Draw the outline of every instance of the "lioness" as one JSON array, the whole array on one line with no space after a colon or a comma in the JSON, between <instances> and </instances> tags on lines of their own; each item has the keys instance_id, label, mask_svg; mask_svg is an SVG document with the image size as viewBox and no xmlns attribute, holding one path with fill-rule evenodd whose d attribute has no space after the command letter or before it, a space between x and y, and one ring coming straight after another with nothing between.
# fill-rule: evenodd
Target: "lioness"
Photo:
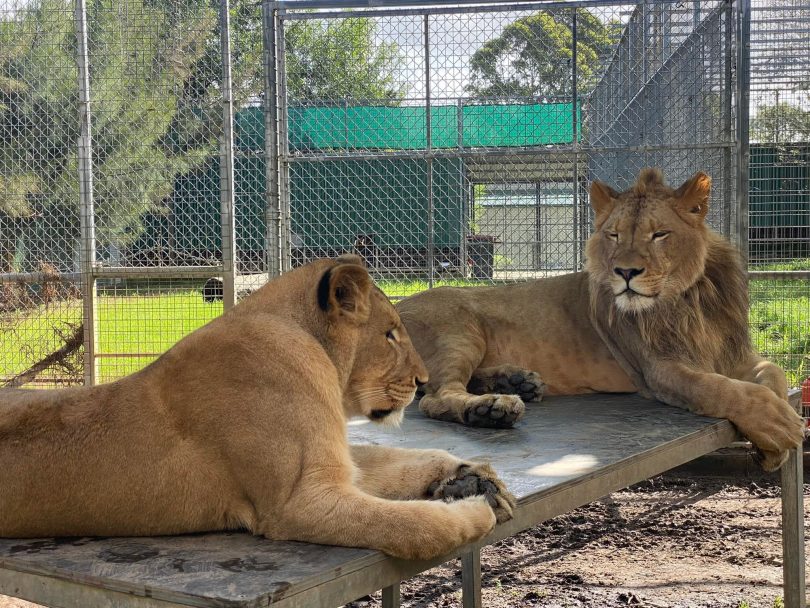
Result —
<instances>
[{"instance_id":1,"label":"lioness","mask_svg":"<svg viewBox=\"0 0 810 608\"><path fill-rule=\"evenodd\" d=\"M397 309L431 375L419 408L431 417L479 426L509 427L524 414L524 401L539 401L544 391L555 395L600 392L635 392L709 416L727 418L761 450L764 469L777 469L786 458L786 451L802 441L802 420L787 402L787 384L783 370L755 354L750 342L747 321L747 278L736 250L705 224L711 184L709 176L699 173L675 190L666 185L659 169L642 169L634 186L621 194L599 181L592 184L590 200L595 213L595 231L586 245L586 271L518 284L486 288L440 288L418 294L399 302Z\"/></svg>"},{"instance_id":2,"label":"lioness","mask_svg":"<svg viewBox=\"0 0 810 608\"><path fill-rule=\"evenodd\" d=\"M509 519L514 500L487 465L464 462L440 450L406 450L373 446L348 446L346 435L347 416L362 415L374 421L396 421L428 375L392 305L376 287L356 256L314 262L275 279L216 320L187 336L144 370L107 385L50 391L0 390L0 537L158 535L242 528L271 538L373 548L404 558L430 558L489 533L498 519ZM459 497L456 503L425 499Z\"/></svg>"}]
</instances>

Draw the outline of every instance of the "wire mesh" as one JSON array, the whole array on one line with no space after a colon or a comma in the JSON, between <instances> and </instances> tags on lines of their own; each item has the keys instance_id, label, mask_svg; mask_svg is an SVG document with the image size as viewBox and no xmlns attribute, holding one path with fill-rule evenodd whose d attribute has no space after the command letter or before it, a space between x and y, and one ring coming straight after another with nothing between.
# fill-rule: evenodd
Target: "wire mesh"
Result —
<instances>
[{"instance_id":1,"label":"wire mesh","mask_svg":"<svg viewBox=\"0 0 810 608\"><path fill-rule=\"evenodd\" d=\"M32 11L27 1L0 2L0 273L6 277L0 283L0 382L18 386L35 379L41 384L70 384L83 382L83 353L81 277L64 275L73 272L79 238L79 181L76 144L79 133L77 102L78 79L73 7L59 2L44 2L41 11ZM29 368L65 345L69 345L47 369L34 372Z\"/></svg>"},{"instance_id":2,"label":"wire mesh","mask_svg":"<svg viewBox=\"0 0 810 608\"><path fill-rule=\"evenodd\" d=\"M753 277L750 283L752 331L760 351L787 369L792 386L798 386L810 373L810 298L810 273L799 274L810 269L810 25L810 4L793 0L762 1L754 0L752 4L751 39L749 256L750 268L756 272L767 272L768 280Z\"/></svg>"},{"instance_id":3,"label":"wire mesh","mask_svg":"<svg viewBox=\"0 0 810 608\"><path fill-rule=\"evenodd\" d=\"M737 129L737 2L586 2L418 7L386 1L373 10L305 10L243 0L115 1L0 0L0 384L51 385L110 380L139 368L187 332L220 313L230 288L241 298L277 273L319 257L354 251L363 256L383 289L394 299L439 284L491 284L580 270L590 226L587 186L594 178L625 188L642 166L660 165L673 184L702 169L714 178L710 223L741 242L737 221L748 217L751 268L773 273L752 281L752 330L760 350L787 366L793 380L806 368L807 284L794 273L807 269L810 217L807 5L793 0L754 3L752 14L750 216L738 217L741 167ZM88 105L81 102L80 75L88 75ZM87 27L86 63L81 54L82 24ZM93 231L82 234L82 210ZM229 222L235 222L234 246L229 245Z\"/></svg>"},{"instance_id":4,"label":"wire mesh","mask_svg":"<svg viewBox=\"0 0 810 608\"><path fill-rule=\"evenodd\" d=\"M189 268L223 272L220 194L228 187L220 179L220 150L223 133L221 52L219 33L220 2L155 3L141 0L66 3L52 0L0 1L0 241L2 249L0 331L0 384L36 386L108 381L135 370L189 331L223 309L220 302L199 310L184 301L190 286L180 279ZM196 300L204 304L200 277ZM134 270L140 278L135 282L125 277Z\"/></svg>"},{"instance_id":5,"label":"wire mesh","mask_svg":"<svg viewBox=\"0 0 810 608\"><path fill-rule=\"evenodd\" d=\"M590 223L584 184L597 177L625 187L643 166L661 165L674 183L704 169L716 178L711 221L729 235L733 219L736 160L732 98L735 24L729 2L655 2L636 5L585 2L517 10L513 7L410 9L310 13L287 7L279 26L287 45L286 65L277 65L285 108L279 119L286 130L286 150L280 149L280 166L288 168L289 181L282 180L279 198L288 197L296 262L342 250L355 250L369 258L377 279L395 281L390 296L400 297L437 282L490 283L580 270ZM318 40L316 57L301 40ZM352 74L334 86L337 74Z\"/></svg>"}]
</instances>

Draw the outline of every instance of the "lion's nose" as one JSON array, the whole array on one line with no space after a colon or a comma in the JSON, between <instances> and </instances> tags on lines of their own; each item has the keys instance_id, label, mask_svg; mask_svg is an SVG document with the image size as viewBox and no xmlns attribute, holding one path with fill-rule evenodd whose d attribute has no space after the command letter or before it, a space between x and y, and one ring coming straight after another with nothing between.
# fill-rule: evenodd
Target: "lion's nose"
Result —
<instances>
[{"instance_id":1,"label":"lion's nose","mask_svg":"<svg viewBox=\"0 0 810 608\"><path fill-rule=\"evenodd\" d=\"M628 283L633 278L643 273L645 269L631 268L623 268L615 267L614 272L625 279Z\"/></svg>"}]
</instances>

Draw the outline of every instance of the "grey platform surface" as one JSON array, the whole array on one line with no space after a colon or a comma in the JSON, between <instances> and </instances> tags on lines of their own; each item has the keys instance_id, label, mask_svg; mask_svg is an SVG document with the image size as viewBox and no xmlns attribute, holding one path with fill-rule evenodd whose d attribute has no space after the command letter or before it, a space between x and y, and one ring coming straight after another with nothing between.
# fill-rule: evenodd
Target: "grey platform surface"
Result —
<instances>
[{"instance_id":1,"label":"grey platform surface","mask_svg":"<svg viewBox=\"0 0 810 608\"><path fill-rule=\"evenodd\" d=\"M57 598L61 606L107 605L166 606L162 603L197 606L312 606L322 603L337 605L405 578L446 559L429 562L403 562L374 551L290 542L274 542L240 533L221 533L177 537L32 540L0 539L0 592L48 604ZM520 501L514 520L497 527L484 545L605 494L698 457L733 441L736 433L727 421L706 418L632 395L595 395L575 398L555 398L529 405L526 417L512 430L475 429L427 419L412 405L400 430L384 430L372 424L352 423L349 428L350 441L404 447L443 448L461 457L489 460Z\"/></svg>"}]
</instances>

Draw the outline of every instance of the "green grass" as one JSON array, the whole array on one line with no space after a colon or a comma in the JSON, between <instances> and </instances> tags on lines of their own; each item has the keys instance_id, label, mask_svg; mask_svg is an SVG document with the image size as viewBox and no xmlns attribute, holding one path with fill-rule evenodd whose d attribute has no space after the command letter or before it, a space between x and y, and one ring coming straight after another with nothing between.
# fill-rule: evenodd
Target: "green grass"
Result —
<instances>
[{"instance_id":1,"label":"green grass","mask_svg":"<svg viewBox=\"0 0 810 608\"><path fill-rule=\"evenodd\" d=\"M428 289L429 285L427 280L414 279L410 280L401 280L383 279L375 282L381 290L392 299L400 299ZM461 287L481 286L492 285L487 281L480 281L465 279L447 279L434 282L434 287L446 286Z\"/></svg>"},{"instance_id":2,"label":"green grass","mask_svg":"<svg viewBox=\"0 0 810 608\"><path fill-rule=\"evenodd\" d=\"M99 296L97 311L98 335L98 358L99 380L106 381L137 371L156 358L147 354L160 354L184 336L221 314L222 303L204 303L199 290L185 290L151 295ZM0 323L0 374L4 377L20 373L32 363L62 345L57 330L68 334L81 322L82 311L80 302L61 302L56 305L5 315Z\"/></svg>"},{"instance_id":3,"label":"green grass","mask_svg":"<svg viewBox=\"0 0 810 608\"><path fill-rule=\"evenodd\" d=\"M749 324L751 329L751 337L756 350L784 368L791 386L798 386L810 373L810 283L803 281L775 281L753 280L749 285L750 297Z\"/></svg>"},{"instance_id":4,"label":"green grass","mask_svg":"<svg viewBox=\"0 0 810 608\"><path fill-rule=\"evenodd\" d=\"M137 371L155 358L138 354L160 354L185 335L219 315L222 310L221 303L204 303L199 290L186 285L180 290L160 292L145 290L137 291L128 286L126 291L102 292L98 298L99 378L103 382ZM757 350L785 368L791 385L796 387L810 372L810 283L802 281L777 281L753 280L750 285L751 300L750 319L752 339ZM71 325L81 322L81 306L79 302L60 302L48 308L41 307L23 312L0 316L0 378L23 372L31 363L62 345L57 331L70 334ZM427 289L427 282L420 280L382 280L377 283L388 296L397 298ZM438 282L434 285L474 286L483 284L474 280L451 279Z\"/></svg>"},{"instance_id":5,"label":"green grass","mask_svg":"<svg viewBox=\"0 0 810 608\"><path fill-rule=\"evenodd\" d=\"M798 259L787 262L760 264L751 268L751 270L764 271L787 271L810 270L810 259Z\"/></svg>"}]
</instances>

